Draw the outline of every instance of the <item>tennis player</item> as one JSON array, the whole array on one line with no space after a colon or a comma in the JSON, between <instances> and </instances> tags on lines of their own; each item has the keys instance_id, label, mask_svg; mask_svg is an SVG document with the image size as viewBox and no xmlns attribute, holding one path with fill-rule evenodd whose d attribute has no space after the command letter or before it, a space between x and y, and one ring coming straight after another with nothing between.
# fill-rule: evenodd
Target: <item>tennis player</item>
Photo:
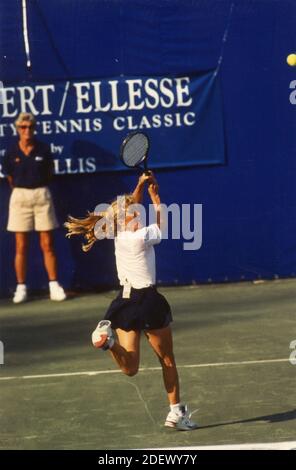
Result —
<instances>
[{"instance_id":1,"label":"tennis player","mask_svg":"<svg viewBox=\"0 0 296 470\"><path fill-rule=\"evenodd\" d=\"M133 193L119 197L112 204L105 215L105 220L113 218L115 228L115 251L117 270L121 288L117 298L111 303L104 317L92 334L92 341L94 346L103 350L109 350L116 363L125 375L132 376L138 373L140 354L140 338L142 330L161 363L164 382L170 406L170 410L165 421L165 426L175 428L179 430L192 430L198 427L192 420L186 405L180 402L179 380L173 350L172 334L170 324L172 320L171 310L167 301L157 290L155 286L155 258L154 245L161 242L160 219L160 199L156 179L150 171L150 175L142 175ZM65 224L68 231L68 236L83 234L88 242L83 247L83 251L88 251L96 241L95 229L96 223L102 219L103 214L91 214L83 219L76 219L70 216ZM148 192L156 212L157 223L141 228L137 219L137 214L131 209L133 204L138 204L142 202L144 187L148 183ZM119 223L119 212L122 201L124 201L125 211L123 222ZM106 222L102 227L108 232ZM112 330L116 330L116 340Z\"/></svg>"}]
</instances>

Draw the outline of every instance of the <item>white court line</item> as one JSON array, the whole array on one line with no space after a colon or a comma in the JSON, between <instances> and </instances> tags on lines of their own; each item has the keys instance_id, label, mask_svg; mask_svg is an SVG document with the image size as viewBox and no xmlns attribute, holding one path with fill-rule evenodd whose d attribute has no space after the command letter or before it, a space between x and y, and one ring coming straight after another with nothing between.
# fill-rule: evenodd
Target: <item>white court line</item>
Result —
<instances>
[{"instance_id":1,"label":"white court line","mask_svg":"<svg viewBox=\"0 0 296 470\"><path fill-rule=\"evenodd\" d=\"M186 447L164 448L154 448L149 450L292 450L296 450L296 441L283 441L285 442L269 443L243 444L234 445L230 444L210 446Z\"/></svg>"},{"instance_id":2,"label":"white court line","mask_svg":"<svg viewBox=\"0 0 296 470\"><path fill-rule=\"evenodd\" d=\"M107 374L112 374L123 373L119 370L103 370L99 371L84 371L68 373L45 374L39 375L15 376L0 377L0 381L6 381L20 379L34 379L62 377L81 376L93 376ZM244 365L263 364L274 363L289 362L289 358L284 358L282 359L278 359L256 360L250 361L232 362L210 363L201 364L183 365L179 365L177 369L197 368L214 367L218 367L237 366ZM139 370L140 372L151 371L157 371L161 370L161 367L149 367L145 368L140 368Z\"/></svg>"}]
</instances>

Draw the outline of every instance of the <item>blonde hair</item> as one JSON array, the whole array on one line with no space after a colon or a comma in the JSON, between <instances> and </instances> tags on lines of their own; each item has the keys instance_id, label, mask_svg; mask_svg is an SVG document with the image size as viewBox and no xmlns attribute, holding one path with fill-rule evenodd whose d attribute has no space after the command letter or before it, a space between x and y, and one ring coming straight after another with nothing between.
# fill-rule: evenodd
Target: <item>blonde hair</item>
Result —
<instances>
[{"instance_id":1,"label":"blonde hair","mask_svg":"<svg viewBox=\"0 0 296 470\"><path fill-rule=\"evenodd\" d=\"M95 212L88 212L87 216L83 218L75 218L69 215L67 220L64 224L64 226L68 231L65 237L69 238L75 235L83 235L86 243L82 245L82 249L85 253L90 250L94 244L94 243L100 239L96 236L96 225L98 222L103 220L103 224L99 227L104 233L106 238L111 235L116 236L118 231L123 229L123 222L120 217L123 209L125 214L129 206L136 203L132 194L124 194L126 195L119 196L112 202L107 210L96 214Z\"/></svg>"},{"instance_id":2,"label":"blonde hair","mask_svg":"<svg viewBox=\"0 0 296 470\"><path fill-rule=\"evenodd\" d=\"M25 121L28 121L33 124L34 127L36 125L36 121L34 115L31 113L29 113L21 112L18 116L16 120L15 121L15 125L17 126L21 123Z\"/></svg>"}]
</instances>

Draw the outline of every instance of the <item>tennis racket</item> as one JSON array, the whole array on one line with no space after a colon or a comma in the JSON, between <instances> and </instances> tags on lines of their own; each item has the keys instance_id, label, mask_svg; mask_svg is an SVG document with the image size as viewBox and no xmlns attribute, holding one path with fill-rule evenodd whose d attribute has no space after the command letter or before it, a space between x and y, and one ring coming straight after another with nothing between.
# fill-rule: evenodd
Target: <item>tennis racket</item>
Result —
<instances>
[{"instance_id":1,"label":"tennis racket","mask_svg":"<svg viewBox=\"0 0 296 470\"><path fill-rule=\"evenodd\" d=\"M122 161L127 167L134 168L139 167L143 165L145 174L149 174L147 163L147 159L150 145L149 139L147 135L141 132L134 132L129 134L124 140L121 146L120 153L120 157Z\"/></svg>"}]
</instances>

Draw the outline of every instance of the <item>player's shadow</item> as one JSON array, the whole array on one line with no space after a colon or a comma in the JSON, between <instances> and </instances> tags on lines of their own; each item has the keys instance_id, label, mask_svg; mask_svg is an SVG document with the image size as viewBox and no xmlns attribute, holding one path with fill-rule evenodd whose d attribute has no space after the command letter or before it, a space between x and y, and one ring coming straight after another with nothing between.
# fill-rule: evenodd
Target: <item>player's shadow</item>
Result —
<instances>
[{"instance_id":1,"label":"player's shadow","mask_svg":"<svg viewBox=\"0 0 296 470\"><path fill-rule=\"evenodd\" d=\"M199 427L199 429L206 429L213 428L221 426L233 425L237 424L252 423L260 422L267 423L274 423L283 422L296 419L296 409L280 413L278 413L270 415L265 415L247 419L243 420L228 421L220 423L204 426Z\"/></svg>"}]
</instances>

